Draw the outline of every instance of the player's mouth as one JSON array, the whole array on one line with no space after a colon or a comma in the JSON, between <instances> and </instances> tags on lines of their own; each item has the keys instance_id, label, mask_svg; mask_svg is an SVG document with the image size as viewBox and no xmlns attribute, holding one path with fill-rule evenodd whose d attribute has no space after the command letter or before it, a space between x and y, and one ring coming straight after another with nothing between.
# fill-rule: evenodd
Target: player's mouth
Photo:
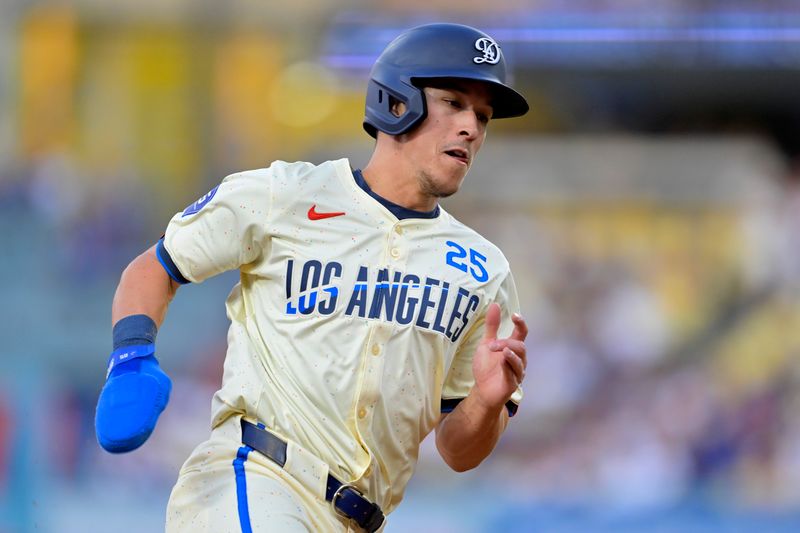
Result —
<instances>
[{"instance_id":1,"label":"player's mouth","mask_svg":"<svg viewBox=\"0 0 800 533\"><path fill-rule=\"evenodd\" d=\"M468 150L461 148L453 148L444 151L444 153L457 161L465 166L469 166L470 162L470 155Z\"/></svg>"}]
</instances>

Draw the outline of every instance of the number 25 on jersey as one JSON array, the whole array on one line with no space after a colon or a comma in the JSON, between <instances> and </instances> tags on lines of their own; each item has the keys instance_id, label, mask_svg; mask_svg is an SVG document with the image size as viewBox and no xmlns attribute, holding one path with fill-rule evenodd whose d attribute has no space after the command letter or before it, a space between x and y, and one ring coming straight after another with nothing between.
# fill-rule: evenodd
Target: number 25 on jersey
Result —
<instances>
[{"instance_id":1,"label":"number 25 on jersey","mask_svg":"<svg viewBox=\"0 0 800 533\"><path fill-rule=\"evenodd\" d=\"M488 280L488 274L485 265L487 258L472 248L466 249L454 241L445 241L450 249L446 255L446 263L464 272L468 272L477 282L484 282ZM466 262L469 255L469 264Z\"/></svg>"}]
</instances>

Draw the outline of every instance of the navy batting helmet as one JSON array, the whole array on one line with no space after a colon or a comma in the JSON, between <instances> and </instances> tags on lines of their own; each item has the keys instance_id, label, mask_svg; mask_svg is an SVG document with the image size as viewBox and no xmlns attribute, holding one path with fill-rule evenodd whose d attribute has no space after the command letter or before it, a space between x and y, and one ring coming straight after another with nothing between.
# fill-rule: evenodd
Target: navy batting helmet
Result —
<instances>
[{"instance_id":1,"label":"navy batting helmet","mask_svg":"<svg viewBox=\"0 0 800 533\"><path fill-rule=\"evenodd\" d=\"M438 23L415 27L403 33L389 44L372 67L367 91L364 128L374 138L379 130L391 135L397 135L409 131L424 119L427 112L423 89L426 79L445 78L458 78L475 80L487 83L490 87L492 95L493 118L505 118L525 115L529 107L524 97L506 84L506 63L499 46L491 37L477 29L460 24ZM406 106L406 112L398 117L390 110L393 100L403 102Z\"/></svg>"}]
</instances>

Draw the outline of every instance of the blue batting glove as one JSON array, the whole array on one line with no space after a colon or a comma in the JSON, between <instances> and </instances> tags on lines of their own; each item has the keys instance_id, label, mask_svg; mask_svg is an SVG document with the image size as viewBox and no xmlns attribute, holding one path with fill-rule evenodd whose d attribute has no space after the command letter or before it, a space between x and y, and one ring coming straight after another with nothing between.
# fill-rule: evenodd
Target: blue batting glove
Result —
<instances>
[{"instance_id":1,"label":"blue batting glove","mask_svg":"<svg viewBox=\"0 0 800 533\"><path fill-rule=\"evenodd\" d=\"M121 453L131 451L142 445L151 434L161 413L167 405L172 385L170 378L160 369L158 362L154 355L154 344L122 347L111 353L107 380L99 396L96 413L95 428L99 444L107 451L113 453Z\"/></svg>"}]
</instances>

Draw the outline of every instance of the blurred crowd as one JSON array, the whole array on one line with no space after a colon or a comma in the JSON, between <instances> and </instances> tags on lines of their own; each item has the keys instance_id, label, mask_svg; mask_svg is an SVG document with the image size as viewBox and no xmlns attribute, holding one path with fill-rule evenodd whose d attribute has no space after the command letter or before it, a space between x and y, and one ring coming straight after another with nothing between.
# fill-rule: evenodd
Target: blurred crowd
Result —
<instances>
[{"instance_id":1,"label":"blurred crowd","mask_svg":"<svg viewBox=\"0 0 800 533\"><path fill-rule=\"evenodd\" d=\"M800 179L791 169L778 179L771 193L734 210L720 208L582 205L579 209L534 216L524 262L540 293L527 303L532 332L528 340L530 357L524 404L489 473L530 504L579 504L629 512L673 508L697 500L725 508L763 512L790 512L800 507L800 419L796 415L800 394L800 202Z\"/></svg>"}]
</instances>

